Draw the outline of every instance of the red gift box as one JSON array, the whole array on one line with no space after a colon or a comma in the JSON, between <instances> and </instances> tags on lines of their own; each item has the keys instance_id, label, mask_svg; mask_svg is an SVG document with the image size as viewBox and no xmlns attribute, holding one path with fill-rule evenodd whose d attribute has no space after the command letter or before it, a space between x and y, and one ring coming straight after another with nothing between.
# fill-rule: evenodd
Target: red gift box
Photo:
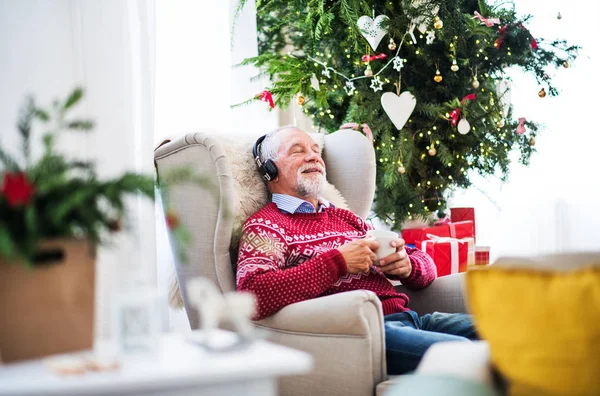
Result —
<instances>
[{"instance_id":1,"label":"red gift box","mask_svg":"<svg viewBox=\"0 0 600 396\"><path fill-rule=\"evenodd\" d=\"M466 271L468 263L468 242L452 238L438 237L432 236L432 239L422 241L420 249L429 254L432 258L437 268L437 272L438 276L443 276Z\"/></svg>"},{"instance_id":2,"label":"red gift box","mask_svg":"<svg viewBox=\"0 0 600 396\"><path fill-rule=\"evenodd\" d=\"M475 249L475 265L486 265L490 264L490 247L488 246L476 246Z\"/></svg>"},{"instance_id":3,"label":"red gift box","mask_svg":"<svg viewBox=\"0 0 600 396\"><path fill-rule=\"evenodd\" d=\"M450 218L451 222L473 221L473 232L474 232L473 236L476 240L475 232L476 233L475 209L471 207L461 207L457 208L450 208Z\"/></svg>"},{"instance_id":4,"label":"red gift box","mask_svg":"<svg viewBox=\"0 0 600 396\"><path fill-rule=\"evenodd\" d=\"M451 223L433 227L408 229L402 230L402 237L405 241L406 244L413 244L417 247L420 247L422 241L429 239L427 235L429 234L441 237L449 237L458 239L469 238L474 238L474 226L472 221L465 221L461 222Z\"/></svg>"}]
</instances>

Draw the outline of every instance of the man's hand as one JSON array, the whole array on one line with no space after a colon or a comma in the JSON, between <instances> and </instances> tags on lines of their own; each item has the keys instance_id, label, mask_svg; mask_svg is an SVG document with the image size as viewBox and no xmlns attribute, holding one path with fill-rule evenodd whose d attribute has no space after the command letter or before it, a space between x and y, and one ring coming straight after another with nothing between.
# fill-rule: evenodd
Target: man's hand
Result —
<instances>
[{"instance_id":1,"label":"man's hand","mask_svg":"<svg viewBox=\"0 0 600 396\"><path fill-rule=\"evenodd\" d=\"M359 240L354 240L346 244L339 247L338 250L343 256L347 266L347 271L353 274L364 273L368 272L376 260L377 256L374 252L379 246L378 242L374 240L364 239L357 239Z\"/></svg>"},{"instance_id":2,"label":"man's hand","mask_svg":"<svg viewBox=\"0 0 600 396\"><path fill-rule=\"evenodd\" d=\"M393 253L383 258L377 263L380 271L389 275L395 275L401 278L406 278L411 274L412 266L409 258L404 248L405 243L403 239L398 239L391 242L391 246L396 247L396 253Z\"/></svg>"}]
</instances>

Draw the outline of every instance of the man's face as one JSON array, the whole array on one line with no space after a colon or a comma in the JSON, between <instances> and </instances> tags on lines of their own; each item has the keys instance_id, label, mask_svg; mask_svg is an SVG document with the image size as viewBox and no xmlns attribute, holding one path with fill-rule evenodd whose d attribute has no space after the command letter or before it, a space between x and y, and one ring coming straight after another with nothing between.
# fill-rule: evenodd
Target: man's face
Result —
<instances>
[{"instance_id":1,"label":"man's face","mask_svg":"<svg viewBox=\"0 0 600 396\"><path fill-rule=\"evenodd\" d=\"M319 146L308 134L298 129L292 128L281 132L281 141L276 162L278 170L278 179L275 187L272 192L278 192L303 198L318 198L321 193L325 183L326 177L325 165L320 154Z\"/></svg>"}]
</instances>

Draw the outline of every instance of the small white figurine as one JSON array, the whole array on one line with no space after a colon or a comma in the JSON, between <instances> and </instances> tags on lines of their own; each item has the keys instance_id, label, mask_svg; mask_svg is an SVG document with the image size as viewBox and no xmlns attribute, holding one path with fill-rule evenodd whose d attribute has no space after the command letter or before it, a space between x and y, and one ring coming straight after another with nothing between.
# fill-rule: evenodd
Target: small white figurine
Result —
<instances>
[{"instance_id":1,"label":"small white figurine","mask_svg":"<svg viewBox=\"0 0 600 396\"><path fill-rule=\"evenodd\" d=\"M231 324L239 337L239 341L236 345L243 344L253 340L255 337L256 330L249 320L255 310L255 297L249 293L235 292L221 293L214 284L213 282L206 278L199 277L188 280L187 287L187 294L191 305L197 309L200 317L200 328L202 331L205 347L214 349L211 345L211 338L213 331L223 322L227 322Z\"/></svg>"}]
</instances>

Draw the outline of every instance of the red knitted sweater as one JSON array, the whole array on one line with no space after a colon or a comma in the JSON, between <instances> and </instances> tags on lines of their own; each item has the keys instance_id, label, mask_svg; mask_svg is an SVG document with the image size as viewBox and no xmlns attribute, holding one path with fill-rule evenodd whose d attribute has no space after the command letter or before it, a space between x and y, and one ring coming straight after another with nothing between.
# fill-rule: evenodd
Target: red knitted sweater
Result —
<instances>
[{"instance_id":1,"label":"red knitted sweater","mask_svg":"<svg viewBox=\"0 0 600 396\"><path fill-rule=\"evenodd\" d=\"M302 214L298 213L292 215L280 212L275 203L270 203L244 222L240 244L237 271L237 290L254 292L257 299L257 309L253 319L258 320L271 315L287 305L325 295L360 289L374 291L382 302L384 315L408 310L408 296L395 291L385 275L372 268L367 274L351 274L347 272L345 260L337 248L354 239L363 238L370 226L350 211L330 207L319 213ZM406 248L413 268L410 276L401 280L403 285L413 289L426 288L436 277L436 268L431 258L425 253L416 249Z\"/></svg>"}]
</instances>

